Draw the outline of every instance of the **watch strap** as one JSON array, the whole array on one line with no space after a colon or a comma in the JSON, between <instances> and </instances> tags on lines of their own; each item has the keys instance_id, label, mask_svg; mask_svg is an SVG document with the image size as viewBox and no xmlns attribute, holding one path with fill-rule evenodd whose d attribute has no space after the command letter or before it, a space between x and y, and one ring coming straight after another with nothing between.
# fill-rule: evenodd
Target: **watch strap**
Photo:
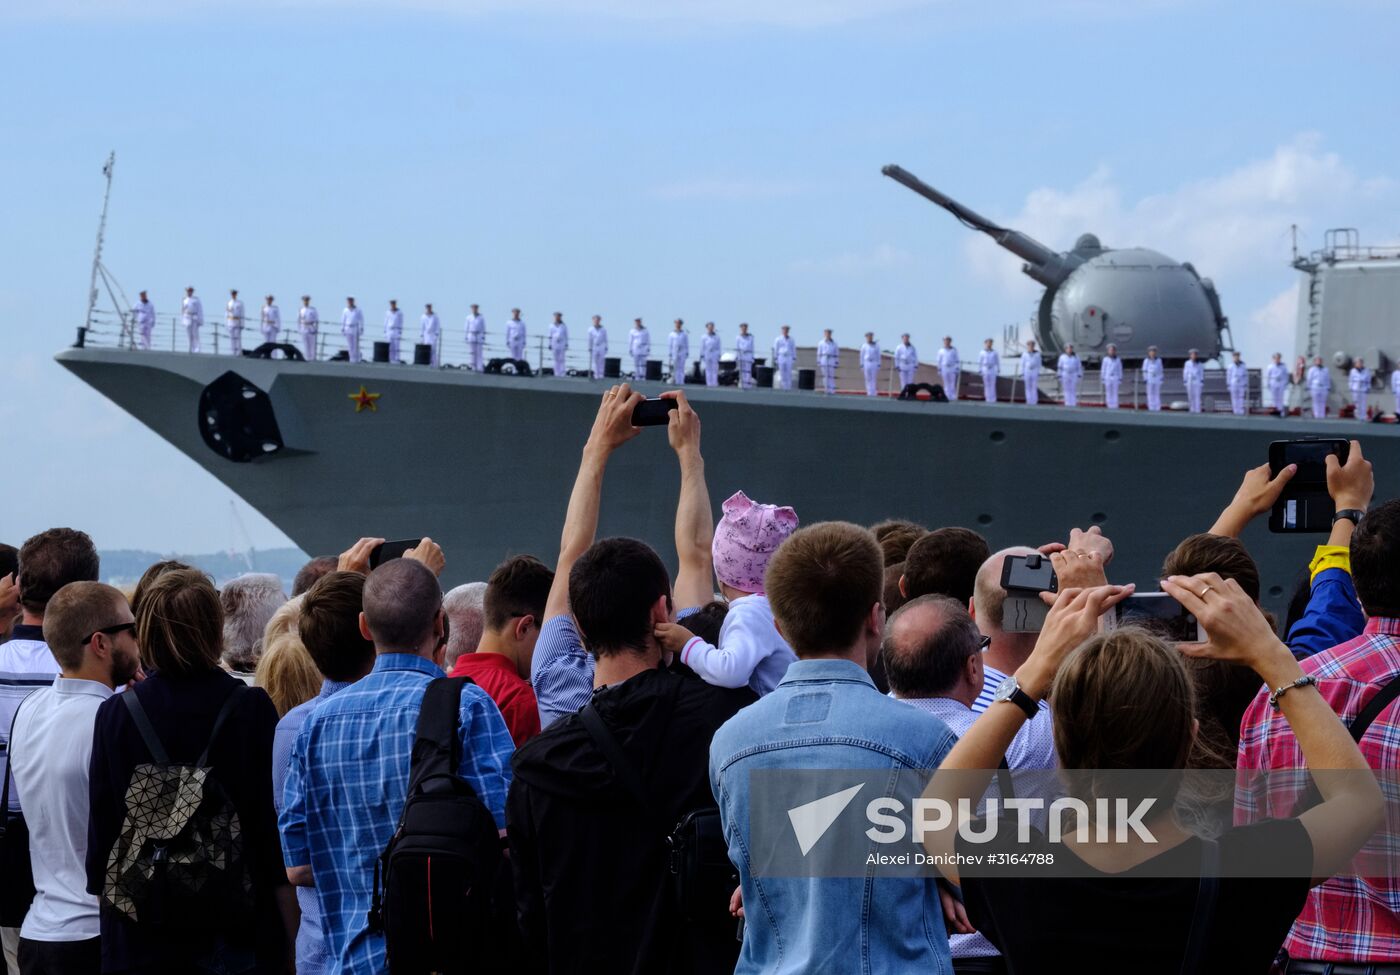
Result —
<instances>
[{"instance_id":1,"label":"watch strap","mask_svg":"<svg viewBox=\"0 0 1400 975\"><path fill-rule=\"evenodd\" d=\"M1364 515L1364 511L1360 509L1341 509L1336 512L1333 517L1332 522L1334 525L1338 520L1345 519L1349 520L1358 525Z\"/></svg>"}]
</instances>

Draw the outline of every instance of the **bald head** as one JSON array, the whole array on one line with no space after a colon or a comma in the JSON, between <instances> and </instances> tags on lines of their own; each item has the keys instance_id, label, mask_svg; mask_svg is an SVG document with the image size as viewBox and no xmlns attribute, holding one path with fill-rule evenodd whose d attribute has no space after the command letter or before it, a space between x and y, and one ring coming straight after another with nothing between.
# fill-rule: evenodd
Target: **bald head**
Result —
<instances>
[{"instance_id":1,"label":"bald head","mask_svg":"<svg viewBox=\"0 0 1400 975\"><path fill-rule=\"evenodd\" d=\"M973 595L973 613L982 632L992 635L1002 630L1004 602L1007 594L1000 584L1005 557L1038 554L1038 549L1025 546L1015 546L993 553L980 567L976 576Z\"/></svg>"},{"instance_id":2,"label":"bald head","mask_svg":"<svg viewBox=\"0 0 1400 975\"><path fill-rule=\"evenodd\" d=\"M371 572L365 583L363 595L363 614L365 622L378 652L417 652L433 632L444 599L437 579L425 565L413 559L400 558L385 562Z\"/></svg>"},{"instance_id":3,"label":"bald head","mask_svg":"<svg viewBox=\"0 0 1400 975\"><path fill-rule=\"evenodd\" d=\"M971 659L979 654L982 637L966 609L955 599L938 595L927 595L911 600L888 620L881 652L890 689L900 698L958 697L975 696L981 688L981 680L973 681L969 672L976 668Z\"/></svg>"}]
</instances>

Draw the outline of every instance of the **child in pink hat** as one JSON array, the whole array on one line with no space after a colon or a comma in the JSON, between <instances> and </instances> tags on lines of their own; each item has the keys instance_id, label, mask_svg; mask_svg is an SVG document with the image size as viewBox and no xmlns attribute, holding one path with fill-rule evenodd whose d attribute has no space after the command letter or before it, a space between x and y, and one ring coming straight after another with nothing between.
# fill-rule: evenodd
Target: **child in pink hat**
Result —
<instances>
[{"instance_id":1,"label":"child in pink hat","mask_svg":"<svg viewBox=\"0 0 1400 975\"><path fill-rule=\"evenodd\" d=\"M681 661L710 683L729 688L748 686L761 696L775 688L796 656L776 630L770 604L764 592L764 574L769 561L782 542L798 528L798 517L791 507L756 503L739 490L722 504L723 516L715 530L712 546L714 572L730 605L719 635L719 646L712 645L676 626L666 641L668 648L678 649Z\"/></svg>"}]
</instances>

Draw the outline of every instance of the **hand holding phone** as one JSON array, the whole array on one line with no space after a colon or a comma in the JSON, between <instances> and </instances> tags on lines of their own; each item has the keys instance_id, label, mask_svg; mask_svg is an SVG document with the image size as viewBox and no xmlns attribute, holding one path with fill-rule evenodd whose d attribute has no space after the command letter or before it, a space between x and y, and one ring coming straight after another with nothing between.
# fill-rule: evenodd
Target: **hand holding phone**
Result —
<instances>
[{"instance_id":1,"label":"hand holding phone","mask_svg":"<svg viewBox=\"0 0 1400 975\"><path fill-rule=\"evenodd\" d=\"M631 423L635 427L662 426L668 425L670 411L678 409L678 402L672 398L652 398L643 400L637 404L632 413Z\"/></svg>"},{"instance_id":2,"label":"hand holding phone","mask_svg":"<svg viewBox=\"0 0 1400 975\"><path fill-rule=\"evenodd\" d=\"M1115 606L1113 616L1114 626L1133 625L1138 626L1165 640L1175 643L1199 643L1208 639L1198 619L1170 594L1166 592L1153 592L1132 595Z\"/></svg>"},{"instance_id":3,"label":"hand holding phone","mask_svg":"<svg viewBox=\"0 0 1400 975\"><path fill-rule=\"evenodd\" d=\"M1329 492L1329 467L1333 464L1346 465L1351 444L1343 439L1309 439L1276 442L1269 444L1269 465L1274 476L1292 464L1297 471L1284 486L1270 512L1269 529L1276 533L1323 533L1331 531L1332 518L1338 508ZM1329 456L1337 458L1334 462L1328 462Z\"/></svg>"},{"instance_id":4,"label":"hand holding phone","mask_svg":"<svg viewBox=\"0 0 1400 975\"><path fill-rule=\"evenodd\" d=\"M423 539L417 538L388 541L383 541L373 547L369 554L368 563L371 570L388 561L402 557L419 546Z\"/></svg>"}]
</instances>

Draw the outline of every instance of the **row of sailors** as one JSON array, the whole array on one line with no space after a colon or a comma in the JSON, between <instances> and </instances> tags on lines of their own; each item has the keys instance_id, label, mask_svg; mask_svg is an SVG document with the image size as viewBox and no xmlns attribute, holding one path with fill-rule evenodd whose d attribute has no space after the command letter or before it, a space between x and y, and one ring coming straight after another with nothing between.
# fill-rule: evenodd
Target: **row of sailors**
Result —
<instances>
[{"instance_id":1,"label":"row of sailors","mask_svg":"<svg viewBox=\"0 0 1400 975\"><path fill-rule=\"evenodd\" d=\"M1086 370L1069 344L1054 365L1065 406L1077 406L1078 389ZM785 324L771 346L777 388L791 390L797 347ZM1113 344L1098 365L1106 408L1118 409L1125 367ZM1332 386L1331 373L1318 355L1304 377L1315 417L1324 418ZM963 365L951 337L945 336L934 360L946 392L956 400ZM1159 411L1166 367L1153 345L1139 368L1150 411ZM734 349L741 388L753 387L756 343L747 323L740 323ZM713 322L707 322L698 348L707 386L717 386L722 344ZM364 316L353 297L347 297L340 322L351 362L359 362ZM1190 412L1201 412L1205 364L1193 348L1181 369ZM1225 369L1234 414L1246 414L1250 376L1239 352ZM858 353L867 396L876 397L883 352L869 331ZM1039 379L1046 364L1032 339L1019 359L1027 404L1037 404ZM472 369L483 370L486 321L474 303L464 325ZM1275 411L1283 412L1291 374L1277 352L1263 377ZM987 402L996 402L1000 360L992 339L986 339L977 360ZM296 317L306 359L315 360L320 318L306 294ZM590 370L594 378L602 378L609 340L600 316L594 316L587 335ZM191 352L199 352L204 309L190 286L180 308ZM816 350L825 393L833 394L840 349L828 328ZM689 337L680 318L667 338L667 360L674 376L683 376L690 354ZM636 376L645 376L652 340L641 318L636 318L627 340ZM548 340L556 375L564 375L569 333L561 312L554 312ZM893 353L902 388L913 383L920 360L907 332ZM245 308L234 289L226 306L226 321L233 355L241 355ZM1356 359L1348 375L1348 385L1361 419L1373 376L1362 359ZM391 362L398 362L405 314L392 299L383 321ZM143 290L133 313L141 348L150 350L156 310ZM432 347L432 365L439 365L441 321L429 302L420 320L420 343ZM511 359L524 359L527 336L526 326L517 307L506 325L505 341ZM273 295L268 295L259 317L264 342L276 342L283 322ZM1400 370L1392 372L1391 387L1400 414Z\"/></svg>"}]
</instances>

